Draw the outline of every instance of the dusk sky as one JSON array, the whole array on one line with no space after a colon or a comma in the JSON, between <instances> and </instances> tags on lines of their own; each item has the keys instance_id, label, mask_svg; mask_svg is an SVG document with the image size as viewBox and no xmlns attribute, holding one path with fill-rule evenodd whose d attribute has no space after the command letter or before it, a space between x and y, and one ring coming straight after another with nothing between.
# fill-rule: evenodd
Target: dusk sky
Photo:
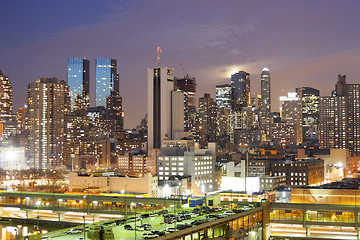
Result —
<instances>
[{"instance_id":1,"label":"dusk sky","mask_svg":"<svg viewBox=\"0 0 360 240\"><path fill-rule=\"evenodd\" d=\"M279 111L279 97L282 92L294 91L296 87L308 86L319 89L321 96L328 96L334 88L338 74L346 74L348 83L360 83L360 1L343 0L339 1L294 1L290 0L276 1L271 0L197 1L178 0L108 1L83 0L43 1L37 0L9 1L0 0L0 34L0 69L10 78L14 91L14 113L26 99L28 83L40 77L55 77L66 80L67 72L67 59L74 57L90 59L91 89L92 106L94 104L95 88L95 58L113 58L117 60L120 77L120 93L123 99L123 106L125 113L125 128L136 127L147 111L147 67L154 67L156 63L156 46L163 48L162 66L175 67L175 76L183 76L180 66L181 61L187 73L197 79L197 98L208 92L215 99L215 84L230 83L230 75L241 70L251 73L251 92L260 93L260 74L263 67L269 67L271 76L272 111Z\"/></svg>"}]
</instances>

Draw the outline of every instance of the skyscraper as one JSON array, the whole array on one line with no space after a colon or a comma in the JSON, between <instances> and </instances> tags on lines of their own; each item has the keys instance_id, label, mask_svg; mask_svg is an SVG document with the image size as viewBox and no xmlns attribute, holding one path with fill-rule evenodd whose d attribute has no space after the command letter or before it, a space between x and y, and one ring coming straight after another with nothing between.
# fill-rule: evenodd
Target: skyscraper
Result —
<instances>
[{"instance_id":1,"label":"skyscraper","mask_svg":"<svg viewBox=\"0 0 360 240\"><path fill-rule=\"evenodd\" d=\"M297 96L296 92L290 92L289 91L288 96L280 96L280 113L282 121L292 124L294 127L294 131L296 142L299 145L302 141L302 104L300 98L298 97Z\"/></svg>"},{"instance_id":2,"label":"skyscraper","mask_svg":"<svg viewBox=\"0 0 360 240\"><path fill-rule=\"evenodd\" d=\"M13 100L12 87L10 82L8 78L8 76L3 75L2 71L0 69L0 117L0 121L10 121L12 117L13 105Z\"/></svg>"},{"instance_id":3,"label":"skyscraper","mask_svg":"<svg viewBox=\"0 0 360 240\"><path fill-rule=\"evenodd\" d=\"M85 108L89 107L90 98L89 93L90 90L89 85L89 78L90 72L89 74L90 69L89 60L79 58L68 58L68 68L67 83L69 87L69 91L71 104L71 109L74 110L76 105L78 104L80 108Z\"/></svg>"},{"instance_id":4,"label":"skyscraper","mask_svg":"<svg viewBox=\"0 0 360 240\"><path fill-rule=\"evenodd\" d=\"M260 127L262 131L266 134L267 139L270 139L271 135L271 97L270 80L270 76L269 69L267 68L263 68L261 75L261 96L260 117Z\"/></svg>"},{"instance_id":5,"label":"skyscraper","mask_svg":"<svg viewBox=\"0 0 360 240\"><path fill-rule=\"evenodd\" d=\"M148 68L148 142L148 148L149 152L153 149L157 149L161 147L164 138L171 139L175 139L176 132L184 132L184 97L183 93L174 90L174 70L169 68L154 67L156 68Z\"/></svg>"},{"instance_id":6,"label":"skyscraper","mask_svg":"<svg viewBox=\"0 0 360 240\"><path fill-rule=\"evenodd\" d=\"M204 128L206 141L213 142L216 140L217 113L216 102L210 96L210 94L205 93L203 98L199 98L199 118L201 126Z\"/></svg>"},{"instance_id":7,"label":"skyscraper","mask_svg":"<svg viewBox=\"0 0 360 240\"><path fill-rule=\"evenodd\" d=\"M96 96L95 103L96 101L96 106L101 106L106 107L106 98L111 95L111 91L115 91L119 94L119 76L117 73L117 61L113 59L105 58L100 58L96 59Z\"/></svg>"},{"instance_id":8,"label":"skyscraper","mask_svg":"<svg viewBox=\"0 0 360 240\"><path fill-rule=\"evenodd\" d=\"M232 97L233 105L233 109L236 111L240 110L243 107L248 107L250 104L250 74L244 71L239 71L239 72L232 75L231 76Z\"/></svg>"},{"instance_id":9,"label":"skyscraper","mask_svg":"<svg viewBox=\"0 0 360 240\"><path fill-rule=\"evenodd\" d=\"M221 85L216 85L216 93L217 115L217 135L219 136L228 135L229 131L229 117L231 110L231 85L229 84L225 84Z\"/></svg>"},{"instance_id":10,"label":"skyscraper","mask_svg":"<svg viewBox=\"0 0 360 240\"><path fill-rule=\"evenodd\" d=\"M318 140L319 110L319 90L313 88L307 87L303 87L301 88L296 88L297 95L300 97L302 105L302 123L303 141L308 142L309 145L316 143Z\"/></svg>"},{"instance_id":11,"label":"skyscraper","mask_svg":"<svg viewBox=\"0 0 360 240\"><path fill-rule=\"evenodd\" d=\"M69 112L70 106L69 89L65 81L60 80L60 83L57 78L41 78L28 85L28 100L29 142L29 152L30 168L41 169L47 169L59 165L64 164L64 158L63 154L66 129L65 115Z\"/></svg>"},{"instance_id":12,"label":"skyscraper","mask_svg":"<svg viewBox=\"0 0 360 240\"><path fill-rule=\"evenodd\" d=\"M184 93L184 130L187 131L191 131L195 122L196 114L196 99L195 95L196 91L196 82L194 77L190 77L188 74L182 78L174 78L174 90L180 91Z\"/></svg>"}]
</instances>

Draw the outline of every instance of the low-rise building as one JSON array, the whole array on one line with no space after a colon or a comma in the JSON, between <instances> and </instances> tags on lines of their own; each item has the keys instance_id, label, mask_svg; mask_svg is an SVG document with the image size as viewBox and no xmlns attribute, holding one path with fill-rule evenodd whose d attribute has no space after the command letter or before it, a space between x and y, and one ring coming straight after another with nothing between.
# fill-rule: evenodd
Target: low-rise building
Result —
<instances>
[{"instance_id":1,"label":"low-rise building","mask_svg":"<svg viewBox=\"0 0 360 240\"><path fill-rule=\"evenodd\" d=\"M69 188L70 192L84 191L84 189L88 189L90 192L109 193L130 193L142 195L147 195L151 197L157 197L158 187L158 181L157 176L153 176L150 174L146 174L141 177L133 177L116 175L112 172L98 173L94 173L82 174L75 172L71 172L69 178Z\"/></svg>"}]
</instances>

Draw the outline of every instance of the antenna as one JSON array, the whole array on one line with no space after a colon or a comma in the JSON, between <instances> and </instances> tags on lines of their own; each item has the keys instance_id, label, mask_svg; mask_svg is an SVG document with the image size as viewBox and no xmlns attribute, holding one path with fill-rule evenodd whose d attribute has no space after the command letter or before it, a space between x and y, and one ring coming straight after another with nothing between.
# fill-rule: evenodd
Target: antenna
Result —
<instances>
[{"instance_id":1,"label":"antenna","mask_svg":"<svg viewBox=\"0 0 360 240\"><path fill-rule=\"evenodd\" d=\"M161 64L161 59L162 49L158 46L156 50L157 52L157 66L160 66Z\"/></svg>"},{"instance_id":2,"label":"antenna","mask_svg":"<svg viewBox=\"0 0 360 240\"><path fill-rule=\"evenodd\" d=\"M186 73L183 66L182 62L180 62L181 69L185 78L186 74Z\"/></svg>"}]
</instances>

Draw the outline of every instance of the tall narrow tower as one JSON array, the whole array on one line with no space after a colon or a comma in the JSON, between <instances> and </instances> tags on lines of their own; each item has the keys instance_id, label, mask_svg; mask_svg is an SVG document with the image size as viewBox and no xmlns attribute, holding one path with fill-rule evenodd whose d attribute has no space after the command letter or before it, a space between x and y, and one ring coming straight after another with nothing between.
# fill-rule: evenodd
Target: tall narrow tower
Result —
<instances>
[{"instance_id":1,"label":"tall narrow tower","mask_svg":"<svg viewBox=\"0 0 360 240\"><path fill-rule=\"evenodd\" d=\"M3 75L2 71L0 69L0 121L9 121L12 117L13 100L12 87L10 82L8 78L8 76Z\"/></svg>"},{"instance_id":2,"label":"tall narrow tower","mask_svg":"<svg viewBox=\"0 0 360 240\"><path fill-rule=\"evenodd\" d=\"M268 68L263 68L261 75L261 96L260 117L260 127L262 131L266 134L267 139L269 139L271 134L271 100L270 79L270 73Z\"/></svg>"},{"instance_id":3,"label":"tall narrow tower","mask_svg":"<svg viewBox=\"0 0 360 240\"><path fill-rule=\"evenodd\" d=\"M164 138L171 139L175 139L176 132L184 132L184 95L182 92L174 91L174 70L166 67L165 68L158 66L154 68L148 68L147 79L148 77L148 148L149 152L153 149L160 148L164 139ZM158 50L157 61L158 65L160 64L159 51Z\"/></svg>"}]
</instances>

